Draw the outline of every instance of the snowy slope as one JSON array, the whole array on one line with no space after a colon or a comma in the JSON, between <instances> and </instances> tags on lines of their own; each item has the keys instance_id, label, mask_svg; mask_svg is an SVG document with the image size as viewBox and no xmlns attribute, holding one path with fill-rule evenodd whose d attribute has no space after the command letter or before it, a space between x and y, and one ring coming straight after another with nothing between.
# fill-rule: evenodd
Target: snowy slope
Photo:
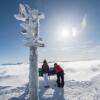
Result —
<instances>
[{"instance_id":1,"label":"snowy slope","mask_svg":"<svg viewBox=\"0 0 100 100\"><path fill-rule=\"evenodd\" d=\"M41 77L39 77L39 96L40 100L100 100L100 60L93 60L89 61L85 61L69 62L58 62L63 68L65 72L65 85L64 89L58 88L54 85L56 85L56 76L51 76L49 81L50 85L50 87L49 89L45 89L43 86L43 78ZM29 65L27 64L22 64L18 65L10 65L0 66L0 100L28 100L28 79ZM54 65L51 63L48 64L52 67ZM41 65L42 64L39 64L39 68Z\"/></svg>"}]
</instances>

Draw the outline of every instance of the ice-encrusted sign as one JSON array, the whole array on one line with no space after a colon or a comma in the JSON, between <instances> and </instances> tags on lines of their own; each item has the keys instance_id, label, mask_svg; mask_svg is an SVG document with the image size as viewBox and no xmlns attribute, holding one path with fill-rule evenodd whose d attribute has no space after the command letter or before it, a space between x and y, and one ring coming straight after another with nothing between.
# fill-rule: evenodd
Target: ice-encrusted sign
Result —
<instances>
[{"instance_id":1,"label":"ice-encrusted sign","mask_svg":"<svg viewBox=\"0 0 100 100\"><path fill-rule=\"evenodd\" d=\"M30 55L29 59L30 65L29 80L29 100L38 100L38 60L37 47L44 47L44 42L43 44L42 38L39 37L39 23L40 19L43 19L44 18L44 14L40 12L37 10L33 10L27 5L20 4L19 7L19 13L15 15L14 15L17 20L21 21L20 26L23 28L21 32L24 37L26 41L25 46L29 47L30 49Z\"/></svg>"},{"instance_id":2,"label":"ice-encrusted sign","mask_svg":"<svg viewBox=\"0 0 100 100\"><path fill-rule=\"evenodd\" d=\"M44 45L43 40L42 42L42 38L39 37L39 23L40 19L43 19L44 18L44 14L40 12L37 10L33 10L27 5L23 6L25 5L21 4L19 6L19 14L14 15L16 19L21 21L20 27L21 26L23 28L21 32L25 38L26 42L27 41L25 45L29 47L32 46L39 47L43 47Z\"/></svg>"}]
</instances>

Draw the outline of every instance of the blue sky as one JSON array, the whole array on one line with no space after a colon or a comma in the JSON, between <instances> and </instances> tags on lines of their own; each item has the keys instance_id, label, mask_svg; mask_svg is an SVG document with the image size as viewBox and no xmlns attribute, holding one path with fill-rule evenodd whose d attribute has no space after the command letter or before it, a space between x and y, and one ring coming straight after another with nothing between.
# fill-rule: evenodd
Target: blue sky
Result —
<instances>
[{"instance_id":1,"label":"blue sky","mask_svg":"<svg viewBox=\"0 0 100 100\"><path fill-rule=\"evenodd\" d=\"M0 3L0 63L6 63L11 62L9 63L20 62L28 62L29 53L29 49L24 46L25 41L20 32L21 31L21 27L19 26L19 22L12 16L17 13L18 13L18 9L19 3L29 4L31 8L39 9L40 11L45 13L45 19L41 20L40 33L41 36L44 40L46 47L44 48L40 48L38 49L39 55L39 61L41 61L44 59L46 59L50 61L57 60L71 60L92 59L100 59L100 38L99 40L100 34L100 8L99 3L100 5L100 0L8 0L1 0Z\"/></svg>"}]
</instances>

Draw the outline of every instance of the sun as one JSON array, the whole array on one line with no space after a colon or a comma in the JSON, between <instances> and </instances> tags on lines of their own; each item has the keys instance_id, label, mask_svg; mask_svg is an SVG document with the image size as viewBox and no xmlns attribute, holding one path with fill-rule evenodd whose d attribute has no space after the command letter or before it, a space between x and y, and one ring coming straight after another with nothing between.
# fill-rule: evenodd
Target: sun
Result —
<instances>
[{"instance_id":1,"label":"sun","mask_svg":"<svg viewBox=\"0 0 100 100\"><path fill-rule=\"evenodd\" d=\"M66 28L62 28L61 31L61 38L63 39L65 39L69 38L70 34L69 30Z\"/></svg>"},{"instance_id":2,"label":"sun","mask_svg":"<svg viewBox=\"0 0 100 100\"><path fill-rule=\"evenodd\" d=\"M61 42L62 43L67 43L71 38L71 34L69 33L71 33L70 29L71 28L66 25L59 24L61 25L57 25L55 29L55 36L53 37L57 37L56 40L57 41Z\"/></svg>"}]
</instances>

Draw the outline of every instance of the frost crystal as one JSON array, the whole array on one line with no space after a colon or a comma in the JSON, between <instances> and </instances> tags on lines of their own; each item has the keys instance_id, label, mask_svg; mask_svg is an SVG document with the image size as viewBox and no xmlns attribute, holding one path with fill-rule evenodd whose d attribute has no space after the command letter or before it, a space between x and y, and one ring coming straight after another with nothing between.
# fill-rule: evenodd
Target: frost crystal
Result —
<instances>
[{"instance_id":1,"label":"frost crystal","mask_svg":"<svg viewBox=\"0 0 100 100\"><path fill-rule=\"evenodd\" d=\"M40 12L37 10L33 10L27 5L23 6L25 5L21 4L19 6L19 14L14 15L17 20L21 21L20 26L23 28L21 32L27 42L26 42L25 46L31 47L29 46L40 47L44 47L44 44L42 38L39 37L39 28L38 30L39 26L39 22L41 18L42 20L44 18L44 14Z\"/></svg>"}]
</instances>

